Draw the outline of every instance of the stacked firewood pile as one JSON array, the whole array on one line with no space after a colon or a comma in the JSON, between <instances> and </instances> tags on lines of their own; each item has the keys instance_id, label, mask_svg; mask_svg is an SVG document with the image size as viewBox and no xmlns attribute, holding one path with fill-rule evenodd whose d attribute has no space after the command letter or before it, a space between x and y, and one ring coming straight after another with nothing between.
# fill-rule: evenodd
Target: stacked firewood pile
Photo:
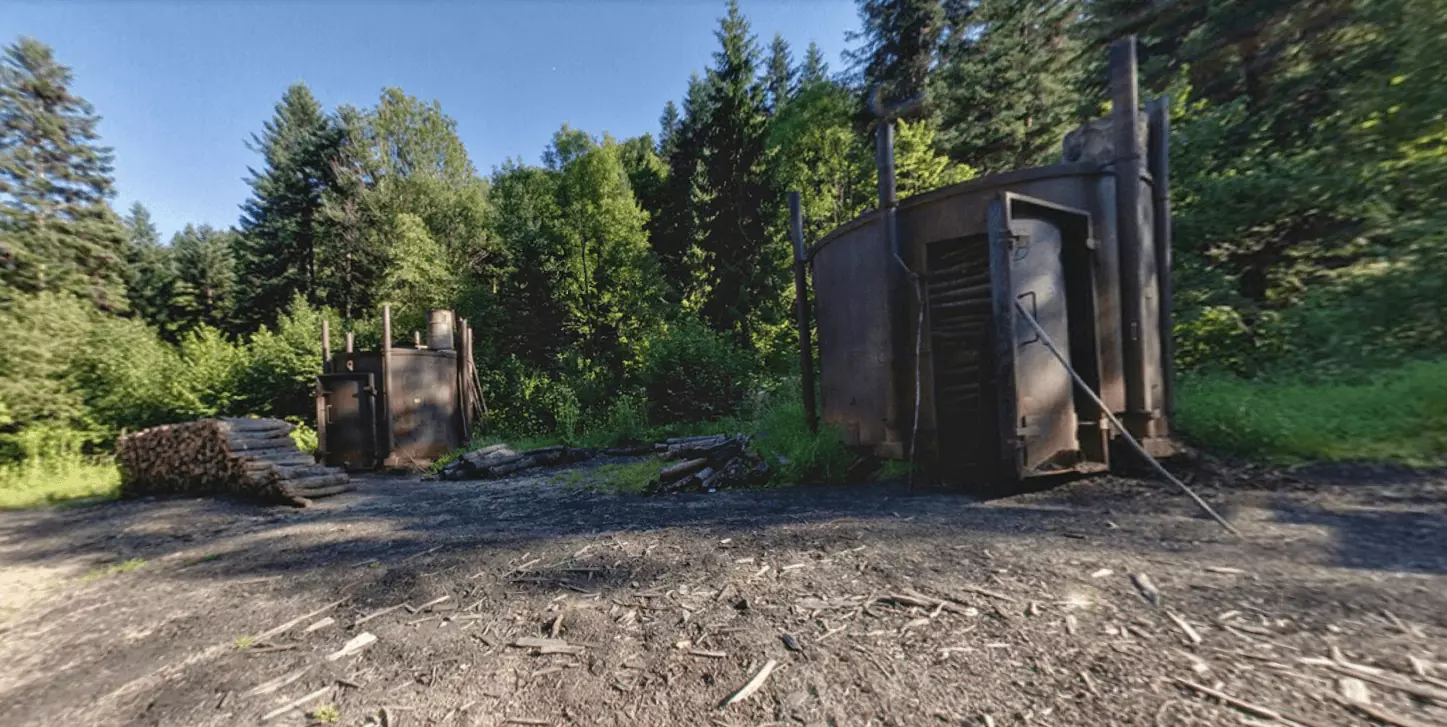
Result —
<instances>
[{"instance_id":1,"label":"stacked firewood pile","mask_svg":"<svg viewBox=\"0 0 1447 727\"><path fill-rule=\"evenodd\" d=\"M711 492L715 490L762 484L769 478L770 468L760 455L748 448L749 438L743 434L730 435L716 435L670 439L654 446L658 456L678 463L664 468L645 491L648 495L681 492Z\"/></svg>"},{"instance_id":2,"label":"stacked firewood pile","mask_svg":"<svg viewBox=\"0 0 1447 727\"><path fill-rule=\"evenodd\" d=\"M530 450L519 453L504 444L496 444L467 453L442 468L438 475L441 479L454 480L499 478L525 470L541 467L563 465L585 460L596 456L598 450L568 447L561 445Z\"/></svg>"},{"instance_id":3,"label":"stacked firewood pile","mask_svg":"<svg viewBox=\"0 0 1447 727\"><path fill-rule=\"evenodd\" d=\"M122 474L122 494L129 497L170 494L228 494L304 507L313 499L341 493L353 489L347 474L339 469L316 464L314 456L299 450L290 436L293 426L281 420L228 418L204 420L156 427L120 437L115 454Z\"/></svg>"}]
</instances>

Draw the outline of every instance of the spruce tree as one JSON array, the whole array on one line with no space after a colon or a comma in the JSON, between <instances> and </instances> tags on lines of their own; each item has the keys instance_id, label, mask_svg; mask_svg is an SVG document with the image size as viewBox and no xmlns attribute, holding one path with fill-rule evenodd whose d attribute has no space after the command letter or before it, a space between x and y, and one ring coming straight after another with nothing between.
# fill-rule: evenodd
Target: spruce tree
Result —
<instances>
[{"instance_id":1,"label":"spruce tree","mask_svg":"<svg viewBox=\"0 0 1447 727\"><path fill-rule=\"evenodd\" d=\"M667 156L668 171L663 203L650 241L667 287L667 295L674 304L694 308L706 280L702 267L702 254L698 245L705 192L702 165L703 148L713 102L712 86L709 80L692 74L682 106L681 117L670 140L671 147Z\"/></svg>"},{"instance_id":2,"label":"spruce tree","mask_svg":"<svg viewBox=\"0 0 1447 727\"><path fill-rule=\"evenodd\" d=\"M248 146L264 158L261 170L250 169L251 196L242 206L241 230L243 237L238 256L238 276L241 282L240 319L245 328L274 323L280 311L299 295L316 305L317 248L323 224L320 211L341 135L305 84L290 86L260 134L253 136Z\"/></svg>"},{"instance_id":3,"label":"spruce tree","mask_svg":"<svg viewBox=\"0 0 1447 727\"><path fill-rule=\"evenodd\" d=\"M929 73L935 60L937 47L945 26L945 12L939 0L859 0L861 30L847 34L849 41L862 41L860 45L845 54L857 79L869 88L878 87L885 105L892 105L924 94Z\"/></svg>"},{"instance_id":4,"label":"spruce tree","mask_svg":"<svg viewBox=\"0 0 1447 727\"><path fill-rule=\"evenodd\" d=\"M816 42L811 41L806 51L805 58L799 73L799 84L801 88L828 80L829 69L822 52Z\"/></svg>"},{"instance_id":5,"label":"spruce tree","mask_svg":"<svg viewBox=\"0 0 1447 727\"><path fill-rule=\"evenodd\" d=\"M931 97L939 119L939 143L954 160L990 173L1039 165L1059 158L1059 144L1065 133L1077 125L1077 95L1082 75L1081 46L1074 28L1081 11L1079 0L972 0L951 7L950 30L942 51L942 63L933 77Z\"/></svg>"},{"instance_id":6,"label":"spruce tree","mask_svg":"<svg viewBox=\"0 0 1447 727\"><path fill-rule=\"evenodd\" d=\"M0 304L10 304L17 295L56 291L85 297L104 310L125 310L124 277L126 230L106 201L113 195L112 150L99 144L98 117L88 102L72 93L73 73L55 60L51 48L27 36L6 48L0 62Z\"/></svg>"},{"instance_id":7,"label":"spruce tree","mask_svg":"<svg viewBox=\"0 0 1447 727\"><path fill-rule=\"evenodd\" d=\"M795 78L798 72L792 65L789 45L781 34L776 33L773 38L767 63L765 84L768 95L768 107L771 113L777 113L795 92Z\"/></svg>"},{"instance_id":8,"label":"spruce tree","mask_svg":"<svg viewBox=\"0 0 1447 727\"><path fill-rule=\"evenodd\" d=\"M228 230L217 230L207 225L195 226L189 225L173 236L171 243L178 283L174 300L175 314L185 329L193 329L203 325L222 330L229 327L236 307L238 288L235 270L235 256L236 234Z\"/></svg>"},{"instance_id":9,"label":"spruce tree","mask_svg":"<svg viewBox=\"0 0 1447 727\"><path fill-rule=\"evenodd\" d=\"M133 312L156 329L164 337L174 342L178 333L173 316L173 303L176 293L177 276L171 248L162 245L156 228L146 207L138 202L133 204L125 221L128 233L128 244L126 254L126 289Z\"/></svg>"},{"instance_id":10,"label":"spruce tree","mask_svg":"<svg viewBox=\"0 0 1447 727\"><path fill-rule=\"evenodd\" d=\"M779 204L770 181L767 154L768 120L764 87L759 81L760 51L736 0L732 0L716 34L720 44L709 72L710 102L702 129L703 141L700 157L703 171L699 243L710 287L702 307L703 316L717 331L733 333L740 344L753 346L753 331L759 322L770 322L783 311L779 295L785 268L774 264L767 221L772 220Z\"/></svg>"},{"instance_id":11,"label":"spruce tree","mask_svg":"<svg viewBox=\"0 0 1447 727\"><path fill-rule=\"evenodd\" d=\"M671 154L676 142L676 136L678 132L681 120L677 105L670 99L666 104L659 120L660 126L660 132L658 140L657 153L666 160Z\"/></svg>"}]
</instances>

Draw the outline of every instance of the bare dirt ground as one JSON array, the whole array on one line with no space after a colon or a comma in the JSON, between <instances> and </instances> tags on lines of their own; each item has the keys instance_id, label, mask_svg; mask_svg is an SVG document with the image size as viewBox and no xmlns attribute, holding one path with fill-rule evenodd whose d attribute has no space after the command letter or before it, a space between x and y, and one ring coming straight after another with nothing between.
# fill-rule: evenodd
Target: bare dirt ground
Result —
<instances>
[{"instance_id":1,"label":"bare dirt ground","mask_svg":"<svg viewBox=\"0 0 1447 727\"><path fill-rule=\"evenodd\" d=\"M814 487L654 498L593 493L559 486L543 475L469 484L380 477L363 480L360 490L302 511L215 500L142 500L68 509L0 514L0 711L7 725L212 725L305 725L305 712L333 706L342 725L1009 725L1374 724L1331 696L1365 691L1379 720L1406 725L1447 723L1447 475L1338 469L1286 479L1255 472L1197 477L1197 485L1248 537L1237 541L1161 485L1117 478L1087 478L1042 492L983 502L949 493L907 493L902 486ZM1226 706L1177 680L1211 688L1281 716ZM720 706L769 664L776 665L757 691L734 705ZM355 655L327 658L364 632L378 640ZM1151 605L1135 581L1143 574L1160 595Z\"/></svg>"}]
</instances>

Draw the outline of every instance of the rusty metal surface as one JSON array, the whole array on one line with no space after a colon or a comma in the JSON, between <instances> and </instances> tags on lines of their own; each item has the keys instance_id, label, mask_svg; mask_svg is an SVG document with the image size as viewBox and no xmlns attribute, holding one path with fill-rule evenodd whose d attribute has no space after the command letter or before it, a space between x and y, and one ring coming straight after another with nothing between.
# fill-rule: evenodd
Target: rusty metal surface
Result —
<instances>
[{"instance_id":1,"label":"rusty metal surface","mask_svg":"<svg viewBox=\"0 0 1447 727\"><path fill-rule=\"evenodd\" d=\"M899 456L892 448L903 441L895 423L886 421L891 389L895 382L888 301L890 296L888 266L893 264L876 217L836 232L826 254L817 256L813 262L814 291L817 300L822 421L840 428L848 444L874 449L883 456Z\"/></svg>"},{"instance_id":2,"label":"rusty metal surface","mask_svg":"<svg viewBox=\"0 0 1447 727\"><path fill-rule=\"evenodd\" d=\"M322 443L325 464L352 470L370 469L377 460L375 388L373 374L368 372L323 373L317 381L322 395L322 406L319 412L319 433L326 439Z\"/></svg>"},{"instance_id":3,"label":"rusty metal surface","mask_svg":"<svg viewBox=\"0 0 1447 727\"><path fill-rule=\"evenodd\" d=\"M1026 470L1034 470L1064 452L1077 450L1073 384L1068 373L1046 348L1037 332L1024 320L1016 322L1013 337L1015 345L1015 384L1017 392L1017 423L1022 450L1022 464ZM1069 341L1069 312L1067 308L1061 231L1057 225L1044 219L1018 218L1011 221L1010 230L1015 239L1010 258L1013 297L1029 311L1054 341Z\"/></svg>"},{"instance_id":4,"label":"rusty metal surface","mask_svg":"<svg viewBox=\"0 0 1447 727\"><path fill-rule=\"evenodd\" d=\"M435 309L428 312L426 344L429 349L436 350L454 350L454 329L455 323L453 311L448 309Z\"/></svg>"},{"instance_id":5,"label":"rusty metal surface","mask_svg":"<svg viewBox=\"0 0 1447 727\"><path fill-rule=\"evenodd\" d=\"M384 453L390 465L405 466L430 462L462 445L462 426L458 390L456 351L423 350L393 347L391 351L391 377L393 389L389 398L392 408L392 449ZM375 380L381 380L382 356L378 351L337 354L332 369L340 373L349 372L372 374ZM386 418L379 405L374 416L380 440ZM329 433L342 428L334 424L329 427Z\"/></svg>"},{"instance_id":6,"label":"rusty metal surface","mask_svg":"<svg viewBox=\"0 0 1447 727\"><path fill-rule=\"evenodd\" d=\"M1016 171L970 181L900 201L898 216L902 254L912 269L923 272L932 286L920 361L922 395L919 438L922 452L938 461L957 460L961 464L987 456L961 432L980 431L969 423L992 413L959 408L968 391L967 354L946 349L948 336L935 335L936 325L946 332L960 321L942 320L934 299L961 281L938 276L947 247L987 234L987 208L1004 192L1040 198L1056 205L1088 211L1089 234L1095 249L1071 259L1088 281L1090 301L1075 303L1090 319L1092 377L1112 411L1124 411L1125 396L1114 176L1112 167L1085 163ZM910 304L903 314L888 315L891 261L876 218L868 215L842 226L812 248L820 345L820 375L823 386L822 419L844 428L847 440L885 457L904 452L909 435L915 367L912 344L902 355L891 352L893 336L913 343L917 313L910 289L904 291ZM1072 391L1054 359L1036 361L1028 344L1022 348L1028 379L1049 382L1021 394L1027 421L1021 429L1029 433L1047 412L1069 407ZM1076 431L1099 425L1097 416L1075 421L1072 414L1053 420L1025 449L1028 465L1043 465L1062 451L1078 447L1089 449L1091 459L1102 459L1104 430L1090 432L1090 446L1070 442ZM1140 254L1147 360L1158 360L1160 348L1155 315L1160 315L1153 249ZM1060 297L1063 278L1057 268L1047 291L1061 314L1060 339L1075 342L1066 299ZM1139 227L1148 239L1152 235L1150 177L1143 175ZM1051 238L1052 251L1026 259L1062 259L1063 251ZM890 397L904 405L891 417ZM1149 391L1160 391L1159 367ZM973 270L978 283L984 270ZM988 379L976 386L994 387Z\"/></svg>"}]
</instances>

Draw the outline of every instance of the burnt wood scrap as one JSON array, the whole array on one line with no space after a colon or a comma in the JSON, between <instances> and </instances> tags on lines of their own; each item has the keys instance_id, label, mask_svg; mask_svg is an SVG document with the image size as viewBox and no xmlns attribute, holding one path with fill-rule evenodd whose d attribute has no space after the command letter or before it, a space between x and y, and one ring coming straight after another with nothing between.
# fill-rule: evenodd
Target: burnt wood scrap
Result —
<instances>
[{"instance_id":1,"label":"burnt wood scrap","mask_svg":"<svg viewBox=\"0 0 1447 727\"><path fill-rule=\"evenodd\" d=\"M122 476L121 494L128 497L155 495L202 495L225 494L302 507L311 504L311 500L353 490L349 476L340 469L317 464L313 455L299 450L290 436L293 425L274 419L223 418L203 420L155 427L121 437L116 446L116 457Z\"/></svg>"},{"instance_id":2,"label":"burnt wood scrap","mask_svg":"<svg viewBox=\"0 0 1447 727\"><path fill-rule=\"evenodd\" d=\"M596 449L574 448L560 445L530 450L519 453L502 444L490 446L465 454L442 468L438 477L447 480L485 479L499 478L533 468L560 466L590 459L598 454Z\"/></svg>"},{"instance_id":3,"label":"burnt wood scrap","mask_svg":"<svg viewBox=\"0 0 1447 727\"><path fill-rule=\"evenodd\" d=\"M664 467L644 491L648 494L660 494L682 492L707 492L762 484L769 478L770 468L761 456L748 448L749 439L746 435L735 434L670 439L655 445L655 452L665 460L678 460L676 464Z\"/></svg>"},{"instance_id":4,"label":"burnt wood scrap","mask_svg":"<svg viewBox=\"0 0 1447 727\"><path fill-rule=\"evenodd\" d=\"M560 445L518 452L504 444L495 444L464 454L441 469L438 479L450 480L495 479L532 469L563 466L590 459L600 454L610 456L630 456L653 455L668 462L644 491L647 495L695 491L702 492L763 484L772 472L762 457L748 448L749 438L739 433L673 438L653 444L605 449L576 448Z\"/></svg>"}]
</instances>

